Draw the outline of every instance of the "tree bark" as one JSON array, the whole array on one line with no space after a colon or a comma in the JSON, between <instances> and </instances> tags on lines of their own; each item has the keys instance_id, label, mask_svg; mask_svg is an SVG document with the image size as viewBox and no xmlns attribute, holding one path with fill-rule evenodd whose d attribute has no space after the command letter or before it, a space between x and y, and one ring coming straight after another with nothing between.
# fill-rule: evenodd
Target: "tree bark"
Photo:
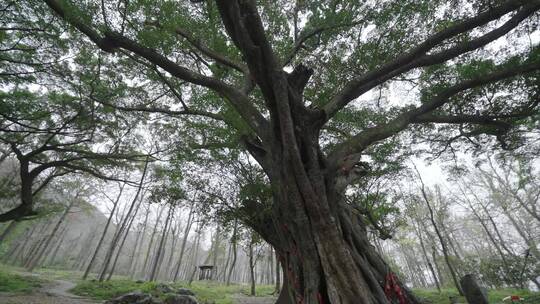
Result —
<instances>
[{"instance_id":1,"label":"tree bark","mask_svg":"<svg viewBox=\"0 0 540 304\"><path fill-rule=\"evenodd\" d=\"M149 157L147 156L142 174L138 186L137 191L130 205L130 208L127 213L120 227L114 235L104 260L103 266L98 279L101 283L105 279L105 275L107 274L110 262L115 249L121 235L125 228L128 223L131 214L136 204L138 198L141 192L143 183L146 176L147 171L148 167Z\"/></svg>"},{"instance_id":2,"label":"tree bark","mask_svg":"<svg viewBox=\"0 0 540 304\"><path fill-rule=\"evenodd\" d=\"M163 257L163 252L165 241L167 237L167 234L171 217L174 210L174 206L170 206L169 209L166 219L161 238L155 255L154 256L154 260L148 281L153 281L156 279L157 271L159 265L161 261L162 255Z\"/></svg>"},{"instance_id":3,"label":"tree bark","mask_svg":"<svg viewBox=\"0 0 540 304\"><path fill-rule=\"evenodd\" d=\"M100 250L105 238L112 220L114 214L118 205L118 203L121 197L125 184L123 184L120 188L119 193L114 202L113 203L113 207L110 214L106 224L102 232L101 236L89 262L83 275L82 279L85 280L90 272Z\"/></svg>"},{"instance_id":4,"label":"tree bark","mask_svg":"<svg viewBox=\"0 0 540 304\"><path fill-rule=\"evenodd\" d=\"M156 218L156 222L155 222L148 246L146 252L144 261L143 266L141 270L142 275L145 276L148 263L149 260L151 255L152 248L155 238L155 237L160 220L162 214L165 209L165 206L161 206L163 207L159 208L158 214Z\"/></svg>"},{"instance_id":5,"label":"tree bark","mask_svg":"<svg viewBox=\"0 0 540 304\"><path fill-rule=\"evenodd\" d=\"M0 235L0 243L1 245L4 240L10 233L12 231L15 229L19 222L15 220L12 220L2 232Z\"/></svg>"},{"instance_id":6,"label":"tree bark","mask_svg":"<svg viewBox=\"0 0 540 304\"><path fill-rule=\"evenodd\" d=\"M274 294L278 294L282 287L281 284L281 280L280 265L278 259L278 254L273 251L274 254L276 259L275 268L275 285Z\"/></svg>"},{"instance_id":7,"label":"tree bark","mask_svg":"<svg viewBox=\"0 0 540 304\"><path fill-rule=\"evenodd\" d=\"M501 247L489 229L483 218L481 217L469 201L469 207L475 217L476 217L483 228L486 234L496 250L502 260L505 269L506 275L505 277L511 277L512 275L511 269L506 257L501 248ZM511 281L515 281L515 277L514 280Z\"/></svg>"},{"instance_id":8,"label":"tree bark","mask_svg":"<svg viewBox=\"0 0 540 304\"><path fill-rule=\"evenodd\" d=\"M131 229L133 223L137 215L139 208L142 203L142 197L141 200L137 206L134 213L128 220L128 225L125 229L122 239L118 248L112 265L108 275L107 277L107 281L110 280L116 268L116 266L127 238Z\"/></svg>"},{"instance_id":9,"label":"tree bark","mask_svg":"<svg viewBox=\"0 0 540 304\"><path fill-rule=\"evenodd\" d=\"M237 258L237 241L238 235L237 237L238 231L238 222L239 221L235 220L233 230L233 234L231 238L231 243L232 261L229 267L229 268L226 281L226 285L229 286L231 282L231 278L236 264Z\"/></svg>"},{"instance_id":10,"label":"tree bark","mask_svg":"<svg viewBox=\"0 0 540 304\"><path fill-rule=\"evenodd\" d=\"M168 280L171 276L173 270L174 272L174 267L170 267L173 265L173 260L175 252L176 252L177 242L179 235L181 227L180 221L178 221L174 226L171 222L171 226L170 233L169 235L171 239L171 242L169 255L165 263L162 263L161 267L166 267L166 268L164 275ZM161 273L162 272L164 271L160 269ZM166 249L165 252L167 251ZM170 270L173 269L172 271Z\"/></svg>"},{"instance_id":11,"label":"tree bark","mask_svg":"<svg viewBox=\"0 0 540 304\"><path fill-rule=\"evenodd\" d=\"M255 270L254 272L256 260L254 257L253 243L252 239L249 243L248 248L249 265L250 283L250 295L255 297L256 293Z\"/></svg>"},{"instance_id":12,"label":"tree bark","mask_svg":"<svg viewBox=\"0 0 540 304\"><path fill-rule=\"evenodd\" d=\"M444 257L450 273L454 282L455 286L461 295L464 295L462 289L458 280L456 272L450 260L449 256L449 252L444 239L436 223L433 210L428 198L423 182L420 176L420 180L422 184L421 189L422 195L427 206L429 211L430 219L438 238L441 245Z\"/></svg>"},{"instance_id":13,"label":"tree bark","mask_svg":"<svg viewBox=\"0 0 540 304\"><path fill-rule=\"evenodd\" d=\"M504 207L502 208L503 212L510 221L518 233L524 241L529 248L531 253L536 257L536 259L540 260L540 253L538 249L537 248L536 242L526 234L523 230L521 226L507 208Z\"/></svg>"},{"instance_id":14,"label":"tree bark","mask_svg":"<svg viewBox=\"0 0 540 304\"><path fill-rule=\"evenodd\" d=\"M64 228L60 234L59 239L55 247L51 252L51 253L47 258L47 262L43 264L48 265L54 265L55 260L59 250L60 249L66 235L66 232L67 228Z\"/></svg>"},{"instance_id":15,"label":"tree bark","mask_svg":"<svg viewBox=\"0 0 540 304\"><path fill-rule=\"evenodd\" d=\"M198 256L200 243L200 240L202 232L201 229L203 228L199 226L197 235L194 248L193 249L191 259L191 263L193 271L192 271L190 276L189 279L189 285L191 285L191 284L194 279L197 269ZM189 271L189 267L188 270L186 271Z\"/></svg>"},{"instance_id":16,"label":"tree bark","mask_svg":"<svg viewBox=\"0 0 540 304\"><path fill-rule=\"evenodd\" d=\"M70 210L75 203L77 199L77 197L72 198L70 203L67 207L62 214L51 232L46 239L43 246L41 246L37 252L29 261L26 267L28 271L32 271L37 266L39 261L41 260L42 256L61 225L64 221Z\"/></svg>"},{"instance_id":17,"label":"tree bark","mask_svg":"<svg viewBox=\"0 0 540 304\"><path fill-rule=\"evenodd\" d=\"M130 269L130 277L133 279L135 276L139 260L139 256L142 246L144 243L144 239L146 234L149 215L150 214L149 210L149 206L148 204L145 214L145 219L140 230L132 253L132 258L131 256L129 271Z\"/></svg>"},{"instance_id":18,"label":"tree bark","mask_svg":"<svg viewBox=\"0 0 540 304\"><path fill-rule=\"evenodd\" d=\"M489 304L487 297L484 293L481 288L478 284L473 275L469 274L460 279L460 285L463 287L464 293L468 303L473 304Z\"/></svg>"},{"instance_id":19,"label":"tree bark","mask_svg":"<svg viewBox=\"0 0 540 304\"><path fill-rule=\"evenodd\" d=\"M417 233L420 243L424 259L426 263L427 264L435 284L439 293L441 292L441 287L439 281L439 280L436 274L433 266L430 260L424 243L423 238L421 231L417 225L414 225L415 231ZM416 218L415 221L417 220Z\"/></svg>"},{"instance_id":20,"label":"tree bark","mask_svg":"<svg viewBox=\"0 0 540 304\"><path fill-rule=\"evenodd\" d=\"M187 222L184 231L184 233L180 250L178 259L176 265L174 274L173 281L176 282L179 276L180 269L184 255L188 238L189 233L191 229L193 221L194 209L194 203L192 202L191 204Z\"/></svg>"}]
</instances>

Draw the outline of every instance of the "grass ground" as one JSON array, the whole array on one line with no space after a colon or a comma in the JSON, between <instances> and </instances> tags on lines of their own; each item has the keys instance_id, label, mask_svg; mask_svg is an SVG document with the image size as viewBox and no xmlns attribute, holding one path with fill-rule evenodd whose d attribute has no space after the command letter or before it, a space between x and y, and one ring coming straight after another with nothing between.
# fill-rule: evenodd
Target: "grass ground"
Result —
<instances>
[{"instance_id":1,"label":"grass ground","mask_svg":"<svg viewBox=\"0 0 540 304\"><path fill-rule=\"evenodd\" d=\"M165 296L156 291L157 283L151 282L138 282L121 277L115 277L110 281L100 283L94 280L81 281L82 272L53 269L39 269L35 271L38 276L23 275L24 269L0 264L0 292L27 293L40 286L48 280L60 279L70 281L78 285L71 291L75 294L101 300L109 299L129 292L138 290L160 296ZM249 294L249 286L245 285L233 284L229 286L214 282L202 281L196 281L190 286L186 283L178 283L171 285L176 288L181 287L188 288L195 292L201 303L232 304L232 299L235 294ZM465 298L459 297L456 289L443 289L441 293L433 289L414 289L415 294L427 303L440 304L450 304L449 296L457 297L459 303L466 303ZM505 289L493 290L488 291L490 303L495 304L502 303L503 298L510 295L519 295L526 299L533 299L532 302L527 301L524 303L540 303L540 293L536 293L525 290ZM274 290L274 286L263 285L256 288L257 296L270 296Z\"/></svg>"},{"instance_id":2,"label":"grass ground","mask_svg":"<svg viewBox=\"0 0 540 304\"><path fill-rule=\"evenodd\" d=\"M50 280L64 280L73 282L77 284L71 292L78 295L100 300L110 299L126 293L138 290L144 292L150 293L156 296L166 296L159 293L156 289L158 283L152 282L145 282L139 283L121 276L113 276L112 280L105 282L98 282L94 280L81 281L82 272L49 268L41 268L34 271L37 275L36 277L31 276L21 275L19 273L25 272L24 268L16 267L0 264L0 292L19 292L24 293L29 292L34 288L39 287L44 282L43 278ZM196 281L190 286L186 283L182 282L171 285L176 288L183 287L191 289L194 292L201 303L232 304L232 296L236 294L249 294L249 286L245 285L233 284L229 286L215 282L203 281ZM256 296L266 296L271 295L274 290L274 286L264 285L256 287Z\"/></svg>"},{"instance_id":3,"label":"grass ground","mask_svg":"<svg viewBox=\"0 0 540 304\"><path fill-rule=\"evenodd\" d=\"M0 292L21 293L26 293L31 292L34 288L39 288L44 281L38 277L21 275L13 272L4 270L5 269L0 268Z\"/></svg>"},{"instance_id":4,"label":"grass ground","mask_svg":"<svg viewBox=\"0 0 540 304\"><path fill-rule=\"evenodd\" d=\"M89 281L79 282L77 286L71 291L75 294L102 300L111 298L133 291L138 290L146 293L150 293L156 296L166 296L159 293L156 288L159 283L151 282L137 282L130 280L122 280L116 279L105 282ZM170 286L177 288L181 287L188 288L194 292L201 303L231 304L233 295L238 294L249 294L249 286L243 285L233 284L229 286L213 282L201 281L197 281L190 286L186 283L175 283ZM257 296L269 296L273 291L273 286L258 286L256 290Z\"/></svg>"}]
</instances>

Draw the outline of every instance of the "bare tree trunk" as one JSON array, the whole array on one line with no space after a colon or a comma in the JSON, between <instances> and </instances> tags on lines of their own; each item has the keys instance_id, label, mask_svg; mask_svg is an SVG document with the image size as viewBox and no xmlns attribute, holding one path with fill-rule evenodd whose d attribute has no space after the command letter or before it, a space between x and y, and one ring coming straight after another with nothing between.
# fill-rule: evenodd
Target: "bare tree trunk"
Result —
<instances>
[{"instance_id":1,"label":"bare tree trunk","mask_svg":"<svg viewBox=\"0 0 540 304\"><path fill-rule=\"evenodd\" d=\"M135 207L137 200L141 192L143 183L146 176L149 161L149 157L147 157L145 163L144 167L138 187L135 195L131 203L130 208L127 213L125 218L118 232L113 237L111 244L104 260L103 267L98 279L101 283L105 278L105 276L108 270L110 262L116 246L119 240L120 236L125 229L126 226L134 207Z\"/></svg>"},{"instance_id":2,"label":"bare tree trunk","mask_svg":"<svg viewBox=\"0 0 540 304\"><path fill-rule=\"evenodd\" d=\"M509 264L505 255L502 251L501 247L492 234L485 222L471 204L469 203L470 210L471 210L480 223L489 239L495 248L497 252L502 260L505 270L506 276L504 277L511 277L513 276L511 271L510 264ZM514 279L511 281L515 281L515 277Z\"/></svg>"},{"instance_id":3,"label":"bare tree trunk","mask_svg":"<svg viewBox=\"0 0 540 304\"><path fill-rule=\"evenodd\" d=\"M275 285L274 294L278 294L280 291L282 287L281 286L281 282L280 265L277 253L276 253L273 251L274 254L276 259L275 268Z\"/></svg>"},{"instance_id":4,"label":"bare tree trunk","mask_svg":"<svg viewBox=\"0 0 540 304\"><path fill-rule=\"evenodd\" d=\"M162 213L165 209L165 206L160 207L158 213L153 229L150 240L148 245L146 254L142 269L141 270L142 275L144 276L146 272L148 262L151 254L152 246L154 242L155 237Z\"/></svg>"},{"instance_id":5,"label":"bare tree trunk","mask_svg":"<svg viewBox=\"0 0 540 304\"><path fill-rule=\"evenodd\" d=\"M163 255L163 250L171 217L174 210L174 206L170 206L169 209L166 219L162 235L158 246L157 251L154 257L154 260L148 281L154 281L156 278L158 267L160 262Z\"/></svg>"},{"instance_id":6,"label":"bare tree trunk","mask_svg":"<svg viewBox=\"0 0 540 304\"><path fill-rule=\"evenodd\" d=\"M229 286L231 281L231 277L233 273L237 260L237 251L238 231L238 222L239 221L235 220L233 231L233 234L231 240L232 261L230 267L229 266L229 271L227 276L226 285Z\"/></svg>"},{"instance_id":7,"label":"bare tree trunk","mask_svg":"<svg viewBox=\"0 0 540 304\"><path fill-rule=\"evenodd\" d=\"M213 257L212 264L214 268L213 267L213 272L212 279L215 280L217 275L216 276L217 268L217 263L219 251L220 242L221 238L220 236L221 232L221 227L218 225L215 232L213 244L213 248L212 257Z\"/></svg>"},{"instance_id":8,"label":"bare tree trunk","mask_svg":"<svg viewBox=\"0 0 540 304\"><path fill-rule=\"evenodd\" d=\"M88 276L97 257L105 238L112 220L114 214L117 208L119 200L120 200L125 184L123 184L120 188L119 193L115 200L113 204L113 209L112 209L106 224L102 232L101 236L89 262L83 275L82 279L85 280Z\"/></svg>"},{"instance_id":9,"label":"bare tree trunk","mask_svg":"<svg viewBox=\"0 0 540 304\"><path fill-rule=\"evenodd\" d=\"M429 211L430 216L430 220L433 226L438 238L442 248L444 257L455 285L460 294L463 295L463 290L462 290L458 280L457 275L451 263L449 256L447 247L443 237L440 232L435 221L434 213L428 198L423 181L420 176L421 185L421 189L422 195L427 206Z\"/></svg>"},{"instance_id":10,"label":"bare tree trunk","mask_svg":"<svg viewBox=\"0 0 540 304\"><path fill-rule=\"evenodd\" d=\"M18 238L18 240L16 240L15 244L11 243L10 246L9 251L6 252L2 258L2 262L6 263L13 257L15 253L21 249L29 240L31 236L31 235L36 228L37 225L33 225L32 228L28 227L26 229L23 233L21 238Z\"/></svg>"},{"instance_id":11,"label":"bare tree trunk","mask_svg":"<svg viewBox=\"0 0 540 304\"><path fill-rule=\"evenodd\" d=\"M49 265L53 264L57 254L64 240L66 233L67 228L65 226L60 233L58 235L58 239L56 244L54 247L50 247L50 249L44 257L45 257L43 262L41 263L45 265Z\"/></svg>"},{"instance_id":12,"label":"bare tree trunk","mask_svg":"<svg viewBox=\"0 0 540 304\"><path fill-rule=\"evenodd\" d=\"M540 253L537 248L536 242L526 234L523 230L521 226L514 217L508 210L507 208L502 208L504 213L511 222L515 229L525 242L529 248L531 253L539 260L540 260Z\"/></svg>"},{"instance_id":13,"label":"bare tree trunk","mask_svg":"<svg viewBox=\"0 0 540 304\"><path fill-rule=\"evenodd\" d=\"M129 235L130 230L138 212L139 208L142 203L142 197L133 215L129 220L129 223L126 229L121 242L117 250L117 252L113 263L111 267L111 269L107 277L107 281L110 280L114 272L120 255L123 248L128 235Z\"/></svg>"},{"instance_id":14,"label":"bare tree trunk","mask_svg":"<svg viewBox=\"0 0 540 304\"><path fill-rule=\"evenodd\" d=\"M164 267L168 267L169 271L165 270L164 276L168 279L172 276L172 271L174 271L174 265L172 268L174 255L176 251L177 243L181 228L181 224L179 218L178 221L175 225L171 224L172 229L170 234L171 242L169 255L166 263L162 263L161 267L166 266ZM159 271L163 272L162 270Z\"/></svg>"},{"instance_id":15,"label":"bare tree trunk","mask_svg":"<svg viewBox=\"0 0 540 304\"><path fill-rule=\"evenodd\" d=\"M37 265L45 251L61 225L65 219L73 205L74 205L77 199L77 195L75 198L73 198L68 206L64 211L60 217L52 231L46 239L44 244L37 252L34 256L34 257L30 259L27 265L27 270L31 272Z\"/></svg>"},{"instance_id":16,"label":"bare tree trunk","mask_svg":"<svg viewBox=\"0 0 540 304\"><path fill-rule=\"evenodd\" d=\"M130 273L130 277L133 279L135 275L139 260L139 256L141 248L144 243L144 238L146 234L147 229L147 225L150 212L149 211L150 208L148 204L147 207L145 214L145 219L140 230L139 231L135 245L131 256L129 269Z\"/></svg>"},{"instance_id":17,"label":"bare tree trunk","mask_svg":"<svg viewBox=\"0 0 540 304\"><path fill-rule=\"evenodd\" d=\"M194 209L194 203L192 202L188 216L188 219L185 227L184 232L183 238L180 250L178 259L176 265L173 280L175 282L177 281L179 274L179 272L184 254L189 233L191 229L193 221Z\"/></svg>"},{"instance_id":18,"label":"bare tree trunk","mask_svg":"<svg viewBox=\"0 0 540 304\"><path fill-rule=\"evenodd\" d=\"M223 266L219 272L219 274L217 278L216 279L220 281L225 281L226 274L228 269L232 253L231 250L231 244L227 244L229 245L226 245L227 250L226 251L226 258L224 266Z\"/></svg>"},{"instance_id":19,"label":"bare tree trunk","mask_svg":"<svg viewBox=\"0 0 540 304\"><path fill-rule=\"evenodd\" d=\"M254 270L255 266L255 262L253 248L253 241L249 241L248 251L249 263L250 283L250 295L255 297L256 293L256 289L255 274Z\"/></svg>"},{"instance_id":20,"label":"bare tree trunk","mask_svg":"<svg viewBox=\"0 0 540 304\"><path fill-rule=\"evenodd\" d=\"M502 248L511 256L515 256L514 252L511 250L509 248L506 244L504 239L501 234L497 225L494 220L485 204L483 204L482 200L473 192L471 192L471 193L476 201L481 207L487 217L495 232L499 240L499 243ZM472 204L467 198L464 190L462 189L461 188L461 192L465 198L468 202L469 205L472 209ZM475 214L476 217L480 219L480 217L479 216ZM474 213L478 213L475 210ZM485 229L487 228L486 226Z\"/></svg>"},{"instance_id":21,"label":"bare tree trunk","mask_svg":"<svg viewBox=\"0 0 540 304\"><path fill-rule=\"evenodd\" d=\"M202 233L201 229L202 229L199 225L199 227L195 243L195 247L193 248L191 260L191 265L193 265L193 271L190 276L189 279L189 285L191 285L197 270L198 254L199 251L200 239ZM207 258L208 259L209 255Z\"/></svg>"},{"instance_id":22,"label":"bare tree trunk","mask_svg":"<svg viewBox=\"0 0 540 304\"><path fill-rule=\"evenodd\" d=\"M12 220L2 232L0 235L0 245L9 234L12 231L16 228L19 222L15 220Z\"/></svg>"},{"instance_id":23,"label":"bare tree trunk","mask_svg":"<svg viewBox=\"0 0 540 304\"><path fill-rule=\"evenodd\" d=\"M432 264L427 253L423 239L423 237L421 231L417 225L414 225L415 231L418 236L420 243L424 259L426 263L427 264L433 279L439 293L441 292L441 287L438 279ZM417 221L417 219L414 220Z\"/></svg>"},{"instance_id":24,"label":"bare tree trunk","mask_svg":"<svg viewBox=\"0 0 540 304\"><path fill-rule=\"evenodd\" d=\"M49 235L47 234L54 222L50 221L45 221L42 226L42 227L38 232L33 243L29 243L29 249L23 248L23 252L21 252L21 262L24 267L26 267L30 261L36 254L41 248L44 244ZM40 232L43 234L41 236Z\"/></svg>"},{"instance_id":25,"label":"bare tree trunk","mask_svg":"<svg viewBox=\"0 0 540 304\"><path fill-rule=\"evenodd\" d=\"M3 261L8 262L15 264L18 256L22 257L25 249L30 242L33 234L40 225L39 226L39 223L34 225L30 228L30 227L26 230L23 236L23 239L18 242L16 246L13 246L12 251L11 249L9 253L8 252L3 260Z\"/></svg>"}]
</instances>

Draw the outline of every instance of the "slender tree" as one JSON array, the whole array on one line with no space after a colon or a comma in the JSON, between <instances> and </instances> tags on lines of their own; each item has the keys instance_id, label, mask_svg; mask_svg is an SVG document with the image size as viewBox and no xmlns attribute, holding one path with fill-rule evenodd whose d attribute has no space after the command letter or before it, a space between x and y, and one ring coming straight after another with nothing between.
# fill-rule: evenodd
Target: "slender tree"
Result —
<instances>
[{"instance_id":1,"label":"slender tree","mask_svg":"<svg viewBox=\"0 0 540 304\"><path fill-rule=\"evenodd\" d=\"M115 200L113 200L113 207L109 215L108 219L102 232L99 240L96 246L89 262L83 275L82 279L85 280L90 272L92 268L103 243L107 234L110 224L119 202L123 192L125 184L120 184L119 187L119 191L117 196ZM108 197L104 192L104 194L108 199Z\"/></svg>"},{"instance_id":2,"label":"slender tree","mask_svg":"<svg viewBox=\"0 0 540 304\"><path fill-rule=\"evenodd\" d=\"M461 295L463 295L463 293L457 273L453 266L449 256L449 250L445 240L435 220L434 211L429 198L422 178L417 171L419 180L421 185L420 190L424 201L428 209L429 213L429 217L438 239L441 246L445 261L450 273L455 286Z\"/></svg>"}]
</instances>

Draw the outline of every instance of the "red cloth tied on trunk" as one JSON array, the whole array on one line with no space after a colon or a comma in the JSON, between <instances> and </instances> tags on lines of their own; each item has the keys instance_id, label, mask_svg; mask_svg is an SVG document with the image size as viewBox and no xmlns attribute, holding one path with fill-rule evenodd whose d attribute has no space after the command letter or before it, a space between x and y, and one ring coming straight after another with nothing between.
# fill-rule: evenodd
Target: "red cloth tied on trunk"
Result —
<instances>
[{"instance_id":1,"label":"red cloth tied on trunk","mask_svg":"<svg viewBox=\"0 0 540 304\"><path fill-rule=\"evenodd\" d=\"M389 301L392 301L393 298L397 298L399 302L399 304L407 304L407 302L404 294L402 289L398 283L398 280L395 274L391 272L389 272L386 276L385 282L385 286L384 291L386 296Z\"/></svg>"}]
</instances>

